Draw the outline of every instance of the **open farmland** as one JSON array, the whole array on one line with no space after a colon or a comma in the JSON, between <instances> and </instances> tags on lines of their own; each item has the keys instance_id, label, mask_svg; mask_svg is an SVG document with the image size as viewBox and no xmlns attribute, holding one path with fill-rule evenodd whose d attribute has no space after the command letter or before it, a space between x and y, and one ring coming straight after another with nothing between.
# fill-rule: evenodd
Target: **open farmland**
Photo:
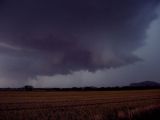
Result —
<instances>
[{"instance_id":1,"label":"open farmland","mask_svg":"<svg viewBox=\"0 0 160 120\"><path fill-rule=\"evenodd\" d=\"M160 90L131 90L129 91L74 91L70 91L66 92L62 91L57 92L51 91L53 92L33 91L28 92L22 91L0 91L0 120L106 120L127 119L125 120L147 119L160 120L156 115L160 113Z\"/></svg>"}]
</instances>

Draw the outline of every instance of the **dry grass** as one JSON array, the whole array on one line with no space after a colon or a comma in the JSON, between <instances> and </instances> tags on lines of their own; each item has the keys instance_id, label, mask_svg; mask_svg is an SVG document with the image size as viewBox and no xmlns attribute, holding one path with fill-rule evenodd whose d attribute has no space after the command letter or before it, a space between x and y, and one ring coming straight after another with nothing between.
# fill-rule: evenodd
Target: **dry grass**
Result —
<instances>
[{"instance_id":1,"label":"dry grass","mask_svg":"<svg viewBox=\"0 0 160 120\"><path fill-rule=\"evenodd\" d=\"M0 120L116 120L118 119L134 120L145 117L144 119L146 119L153 115L158 114L160 109L160 90L135 90L133 91L97 91L85 92L87 91L81 92L23 92L16 92L12 91L8 92L0 92Z\"/></svg>"}]
</instances>

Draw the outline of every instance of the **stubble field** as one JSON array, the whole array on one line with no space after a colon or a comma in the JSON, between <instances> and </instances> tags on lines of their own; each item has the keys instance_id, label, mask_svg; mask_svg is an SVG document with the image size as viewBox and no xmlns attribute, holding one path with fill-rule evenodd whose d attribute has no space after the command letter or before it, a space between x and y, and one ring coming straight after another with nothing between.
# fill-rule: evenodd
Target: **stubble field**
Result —
<instances>
[{"instance_id":1,"label":"stubble field","mask_svg":"<svg viewBox=\"0 0 160 120\"><path fill-rule=\"evenodd\" d=\"M28 92L22 91L0 91L0 120L160 120L160 90L130 90L126 91L67 91L52 91L48 92L42 91L32 91Z\"/></svg>"}]
</instances>

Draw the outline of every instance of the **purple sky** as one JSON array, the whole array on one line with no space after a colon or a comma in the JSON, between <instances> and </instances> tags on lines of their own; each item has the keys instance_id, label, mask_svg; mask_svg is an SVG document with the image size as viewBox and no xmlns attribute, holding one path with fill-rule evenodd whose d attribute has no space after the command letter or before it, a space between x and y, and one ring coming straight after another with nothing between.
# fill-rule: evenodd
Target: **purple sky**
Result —
<instances>
[{"instance_id":1,"label":"purple sky","mask_svg":"<svg viewBox=\"0 0 160 120\"><path fill-rule=\"evenodd\" d=\"M158 53L160 50L159 46L160 33L160 12L159 0L79 0L78 1L72 0L15 0L0 0L0 80L0 87L19 87L28 84L30 84L36 87L62 87L85 86L105 86L126 85L130 83L149 80L154 81L160 81L160 74L157 72L160 71L160 66L158 63L160 59L160 55Z\"/></svg>"}]
</instances>

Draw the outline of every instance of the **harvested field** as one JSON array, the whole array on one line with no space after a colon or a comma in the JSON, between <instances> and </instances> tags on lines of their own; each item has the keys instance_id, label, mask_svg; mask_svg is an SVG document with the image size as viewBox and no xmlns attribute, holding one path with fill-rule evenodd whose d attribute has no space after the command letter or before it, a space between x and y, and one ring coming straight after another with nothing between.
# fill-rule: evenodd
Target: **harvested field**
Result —
<instances>
[{"instance_id":1,"label":"harvested field","mask_svg":"<svg viewBox=\"0 0 160 120\"><path fill-rule=\"evenodd\" d=\"M61 91L57 92L51 91L53 92L33 91L28 92L22 91L0 91L0 120L118 120L116 119L124 120L122 119L129 120L136 120L143 119L145 120L153 118L159 120L158 115L160 112L160 90L132 90L128 91L74 91L63 92Z\"/></svg>"}]
</instances>

